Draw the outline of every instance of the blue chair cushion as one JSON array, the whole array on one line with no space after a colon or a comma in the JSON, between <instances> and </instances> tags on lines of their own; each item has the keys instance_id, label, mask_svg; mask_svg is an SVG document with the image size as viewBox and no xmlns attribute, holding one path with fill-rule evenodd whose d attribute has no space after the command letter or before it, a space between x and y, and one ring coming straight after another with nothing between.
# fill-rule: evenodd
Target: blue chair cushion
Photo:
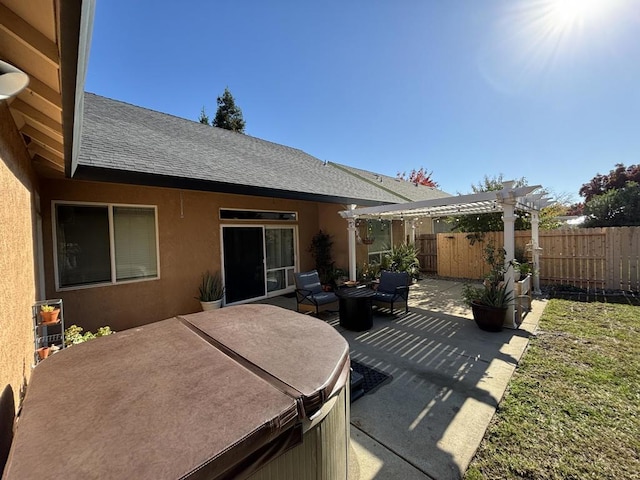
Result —
<instances>
[{"instance_id":1,"label":"blue chair cushion","mask_svg":"<svg viewBox=\"0 0 640 480\"><path fill-rule=\"evenodd\" d=\"M323 292L321 293L315 293L312 295L313 299L317 302L318 305L324 305L330 303L336 302L338 299L334 292Z\"/></svg>"},{"instance_id":2,"label":"blue chair cushion","mask_svg":"<svg viewBox=\"0 0 640 480\"><path fill-rule=\"evenodd\" d=\"M380 278L380 282L378 286L378 292L396 293L396 287L402 287L409 285L409 275L405 272L394 272L382 271Z\"/></svg>"},{"instance_id":3,"label":"blue chair cushion","mask_svg":"<svg viewBox=\"0 0 640 480\"><path fill-rule=\"evenodd\" d=\"M394 293L390 293L377 291L375 295L374 300L381 301L389 303L394 302L399 297Z\"/></svg>"},{"instance_id":4,"label":"blue chair cushion","mask_svg":"<svg viewBox=\"0 0 640 480\"><path fill-rule=\"evenodd\" d=\"M308 272L296 273L294 274L296 286L297 289L309 291L313 294L322 293L322 286L320 282L318 271L314 270Z\"/></svg>"}]
</instances>

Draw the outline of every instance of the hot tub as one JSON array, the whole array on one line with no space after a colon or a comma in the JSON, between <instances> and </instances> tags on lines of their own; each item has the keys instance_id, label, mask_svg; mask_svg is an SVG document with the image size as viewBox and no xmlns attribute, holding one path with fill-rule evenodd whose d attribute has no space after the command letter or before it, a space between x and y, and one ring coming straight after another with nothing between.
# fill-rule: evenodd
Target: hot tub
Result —
<instances>
[{"instance_id":1,"label":"hot tub","mask_svg":"<svg viewBox=\"0 0 640 480\"><path fill-rule=\"evenodd\" d=\"M269 305L243 305L178 317L121 332L60 351L36 366L24 401L3 479L50 478L81 479L220 479L235 478L346 479L349 433L348 344L333 328L320 320Z\"/></svg>"}]
</instances>

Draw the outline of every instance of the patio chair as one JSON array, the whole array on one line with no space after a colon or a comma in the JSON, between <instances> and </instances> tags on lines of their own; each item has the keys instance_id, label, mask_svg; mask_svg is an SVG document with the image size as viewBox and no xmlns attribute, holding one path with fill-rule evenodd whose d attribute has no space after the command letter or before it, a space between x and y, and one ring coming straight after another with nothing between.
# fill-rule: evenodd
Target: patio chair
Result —
<instances>
[{"instance_id":1,"label":"patio chair","mask_svg":"<svg viewBox=\"0 0 640 480\"><path fill-rule=\"evenodd\" d=\"M410 278L407 272L396 272L382 271L374 299L374 303L378 306L385 306L390 305L391 314L393 314L394 303L405 303L405 313L408 313L408 299Z\"/></svg>"},{"instance_id":2,"label":"patio chair","mask_svg":"<svg viewBox=\"0 0 640 480\"><path fill-rule=\"evenodd\" d=\"M303 311L314 312L317 314L321 311L329 310L334 304L337 310L338 297L332 292L324 292L322 288L317 270L313 270L308 272L294 273L296 288L297 312Z\"/></svg>"}]
</instances>

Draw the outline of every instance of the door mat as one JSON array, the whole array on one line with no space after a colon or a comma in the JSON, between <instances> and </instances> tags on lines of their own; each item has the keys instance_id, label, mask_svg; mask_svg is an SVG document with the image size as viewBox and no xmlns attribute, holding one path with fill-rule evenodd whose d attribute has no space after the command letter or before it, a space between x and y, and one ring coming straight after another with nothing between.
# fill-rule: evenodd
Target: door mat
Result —
<instances>
[{"instance_id":1,"label":"door mat","mask_svg":"<svg viewBox=\"0 0 640 480\"><path fill-rule=\"evenodd\" d=\"M389 374L385 373L356 361L351 359L351 368L356 372L362 375L363 379L362 389L365 394L373 390L393 377Z\"/></svg>"}]
</instances>

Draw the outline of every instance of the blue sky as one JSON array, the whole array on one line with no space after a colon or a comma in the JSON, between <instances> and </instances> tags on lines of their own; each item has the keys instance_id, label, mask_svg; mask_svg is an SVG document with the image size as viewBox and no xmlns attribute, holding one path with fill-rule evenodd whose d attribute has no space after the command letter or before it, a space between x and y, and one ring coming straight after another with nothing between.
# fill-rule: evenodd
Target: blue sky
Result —
<instances>
[{"instance_id":1,"label":"blue sky","mask_svg":"<svg viewBox=\"0 0 640 480\"><path fill-rule=\"evenodd\" d=\"M316 157L389 175L421 167L433 172L433 178L449 193L466 193L486 175L504 174L505 179L525 176L529 184L540 184L557 194L569 194L577 201L579 187L598 173L608 173L616 163L633 164L640 163L640 2L636 0L402 0L351 0L315 2L238 0L177 2L137 0L98 0L85 90L195 121L203 105L211 117L216 113L216 98L228 86L243 112L247 134L300 149Z\"/></svg>"}]
</instances>

